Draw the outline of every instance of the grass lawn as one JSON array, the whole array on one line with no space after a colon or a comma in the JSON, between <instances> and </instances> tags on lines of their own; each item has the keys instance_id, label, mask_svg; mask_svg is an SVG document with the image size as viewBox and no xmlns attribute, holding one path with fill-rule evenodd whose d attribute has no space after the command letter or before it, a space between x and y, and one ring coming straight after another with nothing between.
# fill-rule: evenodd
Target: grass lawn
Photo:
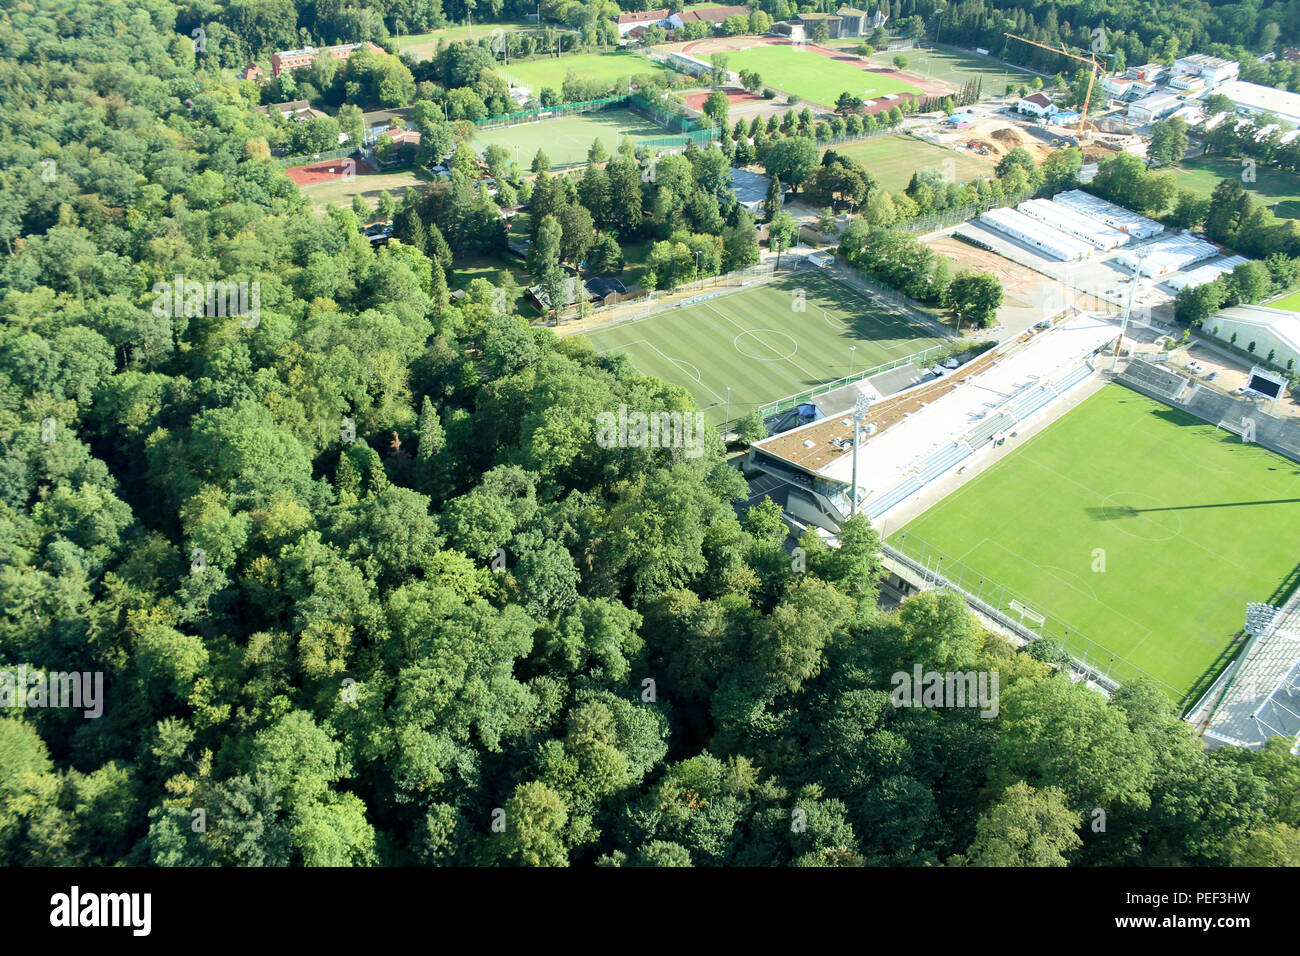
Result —
<instances>
[{"instance_id":1,"label":"grass lawn","mask_svg":"<svg viewBox=\"0 0 1300 956\"><path fill-rule=\"evenodd\" d=\"M1273 308L1300 311L1300 290L1298 290L1278 299L1263 304L1268 307Z\"/></svg>"},{"instance_id":2,"label":"grass lawn","mask_svg":"<svg viewBox=\"0 0 1300 956\"><path fill-rule=\"evenodd\" d=\"M356 175L350 179L336 179L300 186L301 190L310 200L314 209L319 211L331 202L343 206L349 206L354 195L359 194L373 207L377 204L380 194L386 189L399 205L406 188L419 186L431 179L426 173L411 168L399 171Z\"/></svg>"},{"instance_id":3,"label":"grass lawn","mask_svg":"<svg viewBox=\"0 0 1300 956\"><path fill-rule=\"evenodd\" d=\"M965 587L979 587L983 598L1015 613L1003 588L1056 621L1045 630L1106 672L1112 653L1167 684L1173 699L1201 692L1228 661L1230 645L1241 628L1247 601L1283 602L1277 590L1296 566L1295 535L1300 523L1300 466L1117 384L1108 386L891 537L890 542L916 557L926 546L944 551L943 571L956 577L955 561L964 564ZM1122 682L1133 675L1133 668L1117 659L1109 672ZM1107 649L1089 648L1083 635Z\"/></svg>"},{"instance_id":4,"label":"grass lawn","mask_svg":"<svg viewBox=\"0 0 1300 956\"><path fill-rule=\"evenodd\" d=\"M586 162L587 152L593 140L599 138L603 141L609 154L613 155L625 135L637 142L668 136L669 132L643 117L624 109L608 109L600 111L494 129L478 130L474 143L480 152L493 142L505 146L512 151L518 146L518 158L521 169L528 170L538 149L544 150L555 168Z\"/></svg>"},{"instance_id":5,"label":"grass lawn","mask_svg":"<svg viewBox=\"0 0 1300 956\"><path fill-rule=\"evenodd\" d=\"M685 387L713 423L720 424L726 417L730 387L730 416L734 420L763 404L849 374L850 346L856 346L854 369L861 370L940 344L928 329L917 326L832 279L813 272L720 295L644 318L596 329L587 337L600 352L625 353L642 372Z\"/></svg>"},{"instance_id":6,"label":"grass lawn","mask_svg":"<svg viewBox=\"0 0 1300 956\"><path fill-rule=\"evenodd\" d=\"M959 88L971 79L983 78L983 95L1002 95L1007 82L1023 83L1029 81L1036 75L996 59L945 47L935 47L900 51L909 63L905 71L946 83ZM893 69L893 59L896 54L881 52L870 57L869 61L877 66Z\"/></svg>"},{"instance_id":7,"label":"grass lawn","mask_svg":"<svg viewBox=\"0 0 1300 956\"><path fill-rule=\"evenodd\" d=\"M788 45L770 44L727 52L728 68L733 71L756 70L767 84L817 105L832 108L840 94L847 91L864 99L877 98L885 94L919 93L917 88L894 78L871 72L858 65L830 58L818 53Z\"/></svg>"},{"instance_id":8,"label":"grass lawn","mask_svg":"<svg viewBox=\"0 0 1300 956\"><path fill-rule=\"evenodd\" d=\"M647 74L664 78L677 77L676 73L657 64L638 53L621 50L602 54L567 55L558 58L552 57L528 61L513 61L501 70L511 83L527 87L537 96L545 86L560 91L569 69L583 77L612 83L639 74Z\"/></svg>"},{"instance_id":9,"label":"grass lawn","mask_svg":"<svg viewBox=\"0 0 1300 956\"><path fill-rule=\"evenodd\" d=\"M994 164L989 158L948 149L910 136L894 135L873 138L831 147L836 152L862 163L886 190L901 191L908 185L914 172L925 167L949 168L956 181L963 183L993 174ZM951 161L952 167L944 167Z\"/></svg>"},{"instance_id":10,"label":"grass lawn","mask_svg":"<svg viewBox=\"0 0 1300 956\"><path fill-rule=\"evenodd\" d=\"M1259 203L1272 207L1276 216L1300 220L1300 177L1261 166L1256 168L1256 182L1243 184ZM1184 161L1175 171L1179 187L1193 189L1202 196L1209 197L1220 179L1241 177L1243 170L1241 159L1214 156L1210 157L1197 157Z\"/></svg>"},{"instance_id":11,"label":"grass lawn","mask_svg":"<svg viewBox=\"0 0 1300 956\"><path fill-rule=\"evenodd\" d=\"M539 312L526 300L526 289L533 281L519 261L479 255L457 257L447 276L448 286L450 290L467 289L474 278L483 278L493 285L498 285L499 272L507 268L521 287L521 292L514 304L515 311L520 315L535 316Z\"/></svg>"},{"instance_id":12,"label":"grass lawn","mask_svg":"<svg viewBox=\"0 0 1300 956\"><path fill-rule=\"evenodd\" d=\"M391 42L398 50L408 52L417 60L429 59L434 55L439 39L445 42L475 40L491 36L494 31L516 32L537 29L536 23L520 20L510 22L467 25L447 28L422 34L392 37Z\"/></svg>"}]
</instances>

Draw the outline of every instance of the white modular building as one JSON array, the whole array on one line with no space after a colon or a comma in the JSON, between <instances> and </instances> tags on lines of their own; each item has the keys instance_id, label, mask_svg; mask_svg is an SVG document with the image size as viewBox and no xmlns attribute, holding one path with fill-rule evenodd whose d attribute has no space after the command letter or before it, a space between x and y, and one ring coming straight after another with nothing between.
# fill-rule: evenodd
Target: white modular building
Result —
<instances>
[{"instance_id":1,"label":"white modular building","mask_svg":"<svg viewBox=\"0 0 1300 956\"><path fill-rule=\"evenodd\" d=\"M1196 268L1171 275L1165 282L1168 287L1176 292L1186 288L1195 288L1213 281L1221 276L1232 272L1236 266L1250 260L1240 256L1228 256L1220 260L1202 265Z\"/></svg>"},{"instance_id":2,"label":"white modular building","mask_svg":"<svg viewBox=\"0 0 1300 956\"><path fill-rule=\"evenodd\" d=\"M1053 198L1053 202L1095 219L1136 239L1145 239L1164 233L1164 226L1157 222L1125 208L1083 191L1075 189L1060 193Z\"/></svg>"},{"instance_id":3,"label":"white modular building","mask_svg":"<svg viewBox=\"0 0 1300 956\"><path fill-rule=\"evenodd\" d=\"M1162 238L1138 249L1129 249L1115 257L1114 262L1127 270L1139 269L1142 275L1150 277L1164 276L1179 271L1192 264L1219 255L1219 248L1211 243L1183 233Z\"/></svg>"},{"instance_id":4,"label":"white modular building","mask_svg":"<svg viewBox=\"0 0 1300 956\"><path fill-rule=\"evenodd\" d=\"M1052 258L1064 261L1072 261L1090 256L1094 250L1093 245L1061 231L1011 208L1003 207L988 210L978 218L981 223L1035 249Z\"/></svg>"},{"instance_id":5,"label":"white modular building","mask_svg":"<svg viewBox=\"0 0 1300 956\"><path fill-rule=\"evenodd\" d=\"M1130 242L1132 237L1122 232L1064 206L1045 199L1032 199L1022 203L1017 207L1019 211L1052 227L1084 241L1101 250L1112 250Z\"/></svg>"}]
</instances>

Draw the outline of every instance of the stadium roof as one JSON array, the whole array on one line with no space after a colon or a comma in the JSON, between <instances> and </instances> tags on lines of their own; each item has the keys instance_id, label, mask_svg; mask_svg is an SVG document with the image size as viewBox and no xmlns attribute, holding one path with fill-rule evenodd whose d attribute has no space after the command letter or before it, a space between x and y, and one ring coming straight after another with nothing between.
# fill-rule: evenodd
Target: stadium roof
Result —
<instances>
[{"instance_id":1,"label":"stadium roof","mask_svg":"<svg viewBox=\"0 0 1300 956\"><path fill-rule=\"evenodd\" d=\"M1205 735L1215 741L1243 747L1259 748L1273 736L1288 736L1295 740L1300 733L1300 590L1283 607L1272 614L1241 658L1222 692L1222 696L1209 720Z\"/></svg>"}]
</instances>

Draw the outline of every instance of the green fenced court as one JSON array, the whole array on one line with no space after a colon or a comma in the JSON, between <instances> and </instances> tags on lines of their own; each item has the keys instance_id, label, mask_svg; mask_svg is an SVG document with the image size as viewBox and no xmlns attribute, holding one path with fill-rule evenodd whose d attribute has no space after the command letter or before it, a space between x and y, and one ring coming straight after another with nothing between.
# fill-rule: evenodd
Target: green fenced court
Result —
<instances>
[{"instance_id":1,"label":"green fenced court","mask_svg":"<svg viewBox=\"0 0 1300 956\"><path fill-rule=\"evenodd\" d=\"M586 336L600 352L626 354L640 371L686 388L714 425L727 421L729 388L730 419L738 419L761 405L845 376L851 371L883 364L943 343L932 331L820 273L807 272L732 292L703 293L709 297L664 312L601 328Z\"/></svg>"},{"instance_id":2,"label":"green fenced court","mask_svg":"<svg viewBox=\"0 0 1300 956\"><path fill-rule=\"evenodd\" d=\"M475 134L475 146L480 153L491 143L503 145L513 152L517 147L520 166L527 171L536 152L541 149L551 161L553 169L586 162L588 150L594 139L601 139L610 155L614 155L624 136L630 136L635 145L666 137L668 131L628 109L614 108L553 119L548 119L491 129L478 129Z\"/></svg>"},{"instance_id":3,"label":"green fenced court","mask_svg":"<svg viewBox=\"0 0 1300 956\"><path fill-rule=\"evenodd\" d=\"M1203 692L1231 658L1248 601L1281 603L1300 559L1300 465L1117 384L1107 386L888 539L891 545L955 581L961 575L960 586L1036 628L1039 614L1051 621L1050 635L1074 654L1122 683L1140 670L1164 683L1172 700L1190 702Z\"/></svg>"}]
</instances>

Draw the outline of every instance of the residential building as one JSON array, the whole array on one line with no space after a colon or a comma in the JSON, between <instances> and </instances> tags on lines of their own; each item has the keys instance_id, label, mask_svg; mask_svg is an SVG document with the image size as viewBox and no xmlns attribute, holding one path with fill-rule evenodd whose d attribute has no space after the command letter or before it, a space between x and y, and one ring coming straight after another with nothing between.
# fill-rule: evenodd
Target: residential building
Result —
<instances>
[{"instance_id":1,"label":"residential building","mask_svg":"<svg viewBox=\"0 0 1300 956\"><path fill-rule=\"evenodd\" d=\"M398 125L399 120L403 126L409 113L409 108L398 108L389 110L383 109L363 112L363 145L372 146L384 132Z\"/></svg>"},{"instance_id":2,"label":"residential building","mask_svg":"<svg viewBox=\"0 0 1300 956\"><path fill-rule=\"evenodd\" d=\"M613 19L620 37L624 37L632 30L637 27L644 27L656 24L661 24L670 16L670 11L665 8L661 8L646 11L627 13L623 13Z\"/></svg>"},{"instance_id":3,"label":"residential building","mask_svg":"<svg viewBox=\"0 0 1300 956\"><path fill-rule=\"evenodd\" d=\"M318 109L311 107L308 101L304 99L297 100L257 107L255 111L270 116L273 111L278 113L285 119L295 121L324 117L328 114Z\"/></svg>"},{"instance_id":4,"label":"residential building","mask_svg":"<svg viewBox=\"0 0 1300 956\"><path fill-rule=\"evenodd\" d=\"M301 49L275 52L271 58L273 75L278 76L285 70L293 70L309 66L320 56L325 56L343 60L347 59L355 52L363 47L376 54L380 54L385 52L381 47L369 41L356 43L318 48L308 46Z\"/></svg>"},{"instance_id":5,"label":"residential building","mask_svg":"<svg viewBox=\"0 0 1300 956\"><path fill-rule=\"evenodd\" d=\"M667 29L677 29L689 22L703 22L716 26L733 16L743 16L747 18L752 10L749 6L738 5L716 7L700 10L684 10L679 13L670 14L665 20L663 24Z\"/></svg>"},{"instance_id":6,"label":"residential building","mask_svg":"<svg viewBox=\"0 0 1300 956\"><path fill-rule=\"evenodd\" d=\"M1042 118L1052 115L1057 112L1057 107L1043 92L1035 92L1026 97L1022 97L1017 104L1017 110L1022 113L1026 113Z\"/></svg>"},{"instance_id":7,"label":"residential building","mask_svg":"<svg viewBox=\"0 0 1300 956\"><path fill-rule=\"evenodd\" d=\"M261 82L264 72L261 67L255 64L248 64L238 75L239 80L251 80Z\"/></svg>"}]
</instances>

